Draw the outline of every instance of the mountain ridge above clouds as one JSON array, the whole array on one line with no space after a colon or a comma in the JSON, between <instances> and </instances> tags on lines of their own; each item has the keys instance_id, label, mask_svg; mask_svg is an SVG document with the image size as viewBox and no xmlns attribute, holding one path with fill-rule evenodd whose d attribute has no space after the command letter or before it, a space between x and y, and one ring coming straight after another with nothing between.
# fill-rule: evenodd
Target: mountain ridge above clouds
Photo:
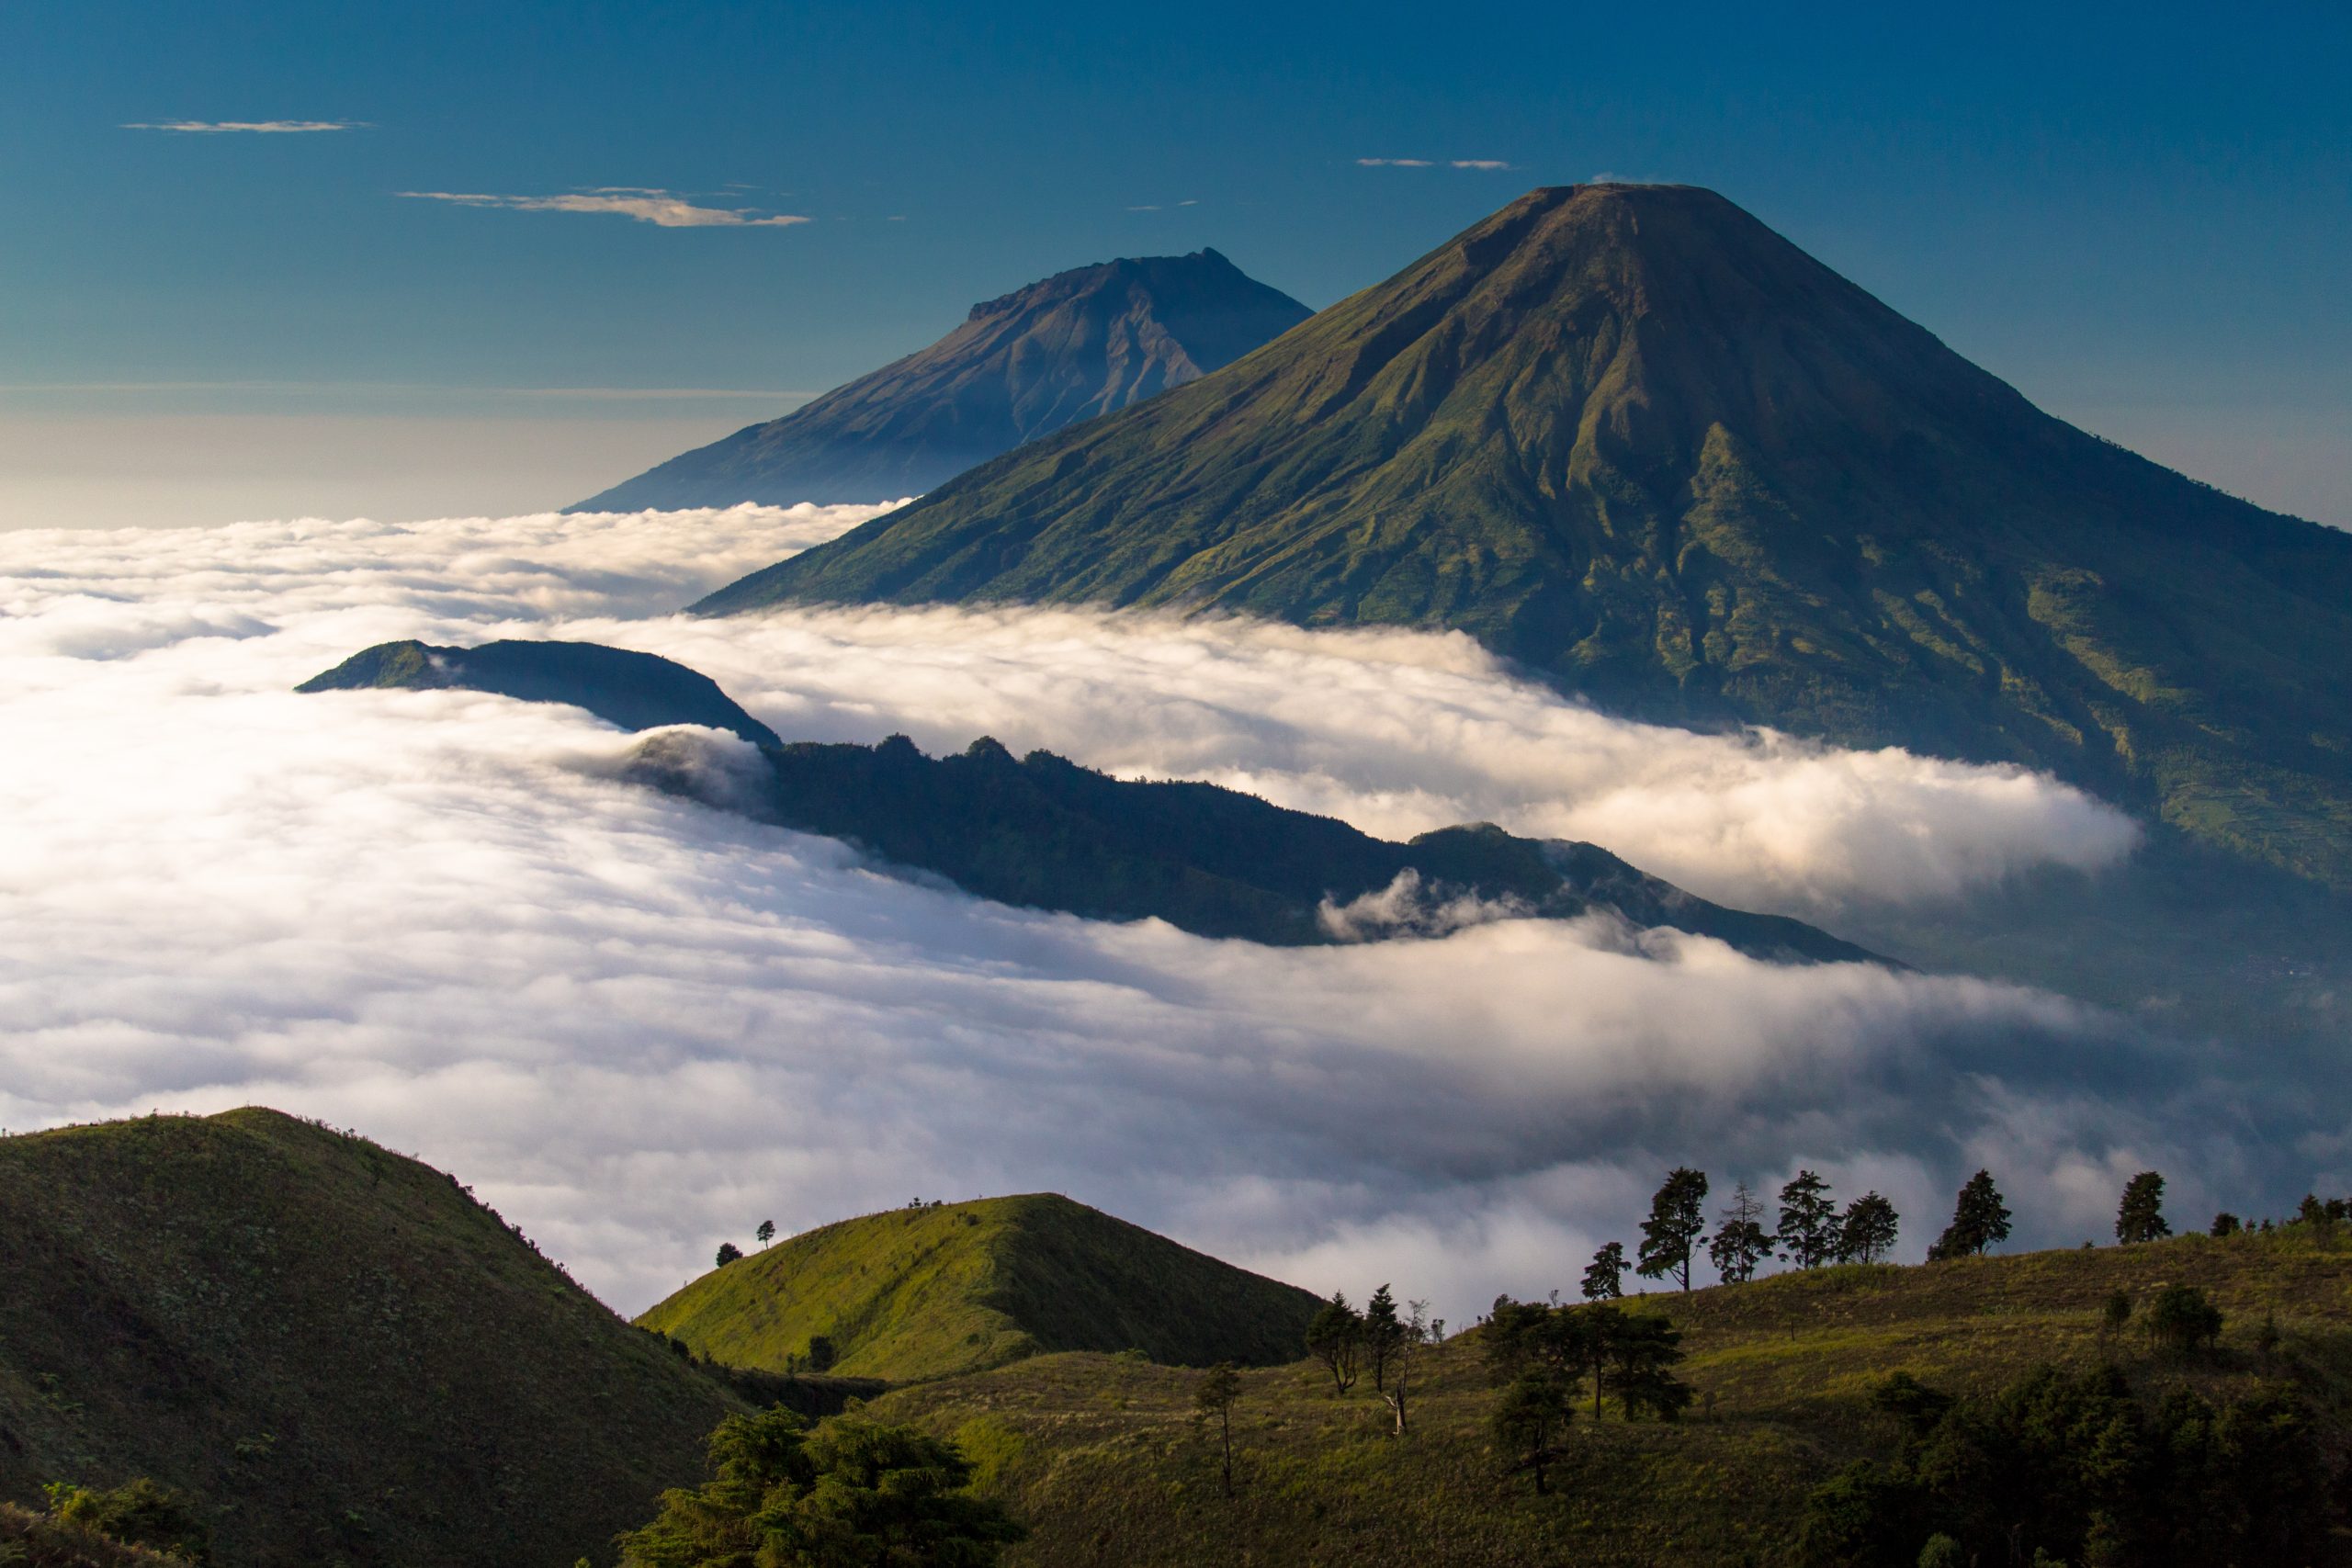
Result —
<instances>
[{"instance_id":1,"label":"mountain ridge above clouds","mask_svg":"<svg viewBox=\"0 0 2352 1568\"><path fill-rule=\"evenodd\" d=\"M2336 674L2352 633L2352 536L2238 502L2056 420L1718 195L1691 187L1593 185L1535 190L1247 359L1159 398L1011 451L903 508L724 588L695 607L717 615L787 603L1092 604L1238 612L1308 626L1455 627L1557 686L1631 716L1709 728L1757 723L1815 739L2046 769L2205 842L2337 888L2352 887L2352 704Z\"/></svg>"},{"instance_id":2,"label":"mountain ridge above clouds","mask_svg":"<svg viewBox=\"0 0 2352 1568\"><path fill-rule=\"evenodd\" d=\"M1220 368L1308 318L1306 307L1247 276L1213 248L1184 255L1128 258L1068 270L973 307L966 321L933 344L837 388L795 412L685 453L567 509L573 512L724 507L741 503L876 502L912 496L1027 440L1129 405Z\"/></svg>"},{"instance_id":3,"label":"mountain ridge above clouds","mask_svg":"<svg viewBox=\"0 0 2352 1568\"><path fill-rule=\"evenodd\" d=\"M1589 843L1520 838L1485 822L1443 829L1396 844L1341 823L1206 783L1123 781L1039 750L1019 759L985 736L956 756L928 758L901 735L875 745L784 743L700 674L664 658L583 643L503 641L461 650L403 641L366 649L296 688L305 694L376 689L465 689L581 707L626 729L720 728L753 743L752 755L683 733L649 736L622 766L624 778L763 820L849 841L892 863L944 876L966 891L995 901L1117 920L1156 917L1199 935L1291 945L1435 934L1497 918L1615 916L1641 931L1665 927L1719 940L1752 957L1797 962L1889 962L1797 919L1729 908L1695 897Z\"/></svg>"}]
</instances>

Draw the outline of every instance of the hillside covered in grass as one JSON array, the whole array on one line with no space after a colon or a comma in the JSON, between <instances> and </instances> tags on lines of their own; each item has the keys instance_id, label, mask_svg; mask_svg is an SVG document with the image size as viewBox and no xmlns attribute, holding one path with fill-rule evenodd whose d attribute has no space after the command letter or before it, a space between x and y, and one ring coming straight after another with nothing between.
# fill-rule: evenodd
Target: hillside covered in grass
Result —
<instances>
[{"instance_id":1,"label":"hillside covered in grass","mask_svg":"<svg viewBox=\"0 0 2352 1568\"><path fill-rule=\"evenodd\" d=\"M209 1526L216 1562L230 1564L569 1564L584 1553L608 1562L613 1533L639 1520L662 1487L696 1472L711 1427L745 1403L717 1379L612 1314L449 1177L369 1143L264 1109L203 1118L159 1117L0 1138L0 1500L39 1506L47 1482L107 1488L145 1476L193 1496Z\"/></svg>"},{"instance_id":2,"label":"hillside covered in grass","mask_svg":"<svg viewBox=\"0 0 2352 1568\"><path fill-rule=\"evenodd\" d=\"M1223 1359L1259 1365L1292 1359L1318 1302L1309 1292L1236 1268L1057 1194L1036 1194L886 1211L815 1229L712 1270L650 1310L638 1322L727 1365L785 1371L808 1366L814 1346L819 1369L905 1382L988 1368L1050 1352L1141 1350L1154 1361L1202 1367Z\"/></svg>"},{"instance_id":3,"label":"hillside covered in grass","mask_svg":"<svg viewBox=\"0 0 2352 1568\"><path fill-rule=\"evenodd\" d=\"M1612 1397L1596 1420L1588 1391L1563 1437L1545 1496L1498 1459L1482 1328L1424 1352L1404 1438L1365 1378L1344 1398L1313 1361L1243 1372L1235 1415L1236 1494L1222 1495L1215 1442L1194 1416L1198 1372L1094 1355L1059 1355L896 1391L869 1406L869 1415L953 1436L978 1465L983 1492L1005 1500L1034 1533L1004 1559L1011 1564L1250 1562L1309 1564L1779 1564L1812 1562L1799 1545L1813 1491L1857 1460L1893 1465L1905 1439L1900 1419L1873 1405L1872 1392L1898 1371L1978 1411L2048 1363L2070 1379L2112 1362L2143 1410L2191 1394L2222 1408L2275 1388L2301 1400L2339 1489L2352 1429L2352 1237L2295 1226L2275 1234L1898 1266L1848 1265L1622 1303L1667 1314L1683 1333L1679 1368L1696 1397L1679 1422L1628 1421ZM2217 1347L2189 1355L2154 1347L2137 1325L2165 1284L2196 1284L2224 1314ZM2105 1309L2119 1290L2135 1303L2134 1321L2110 1329ZM2327 1552L2271 1562L2344 1561Z\"/></svg>"}]
</instances>

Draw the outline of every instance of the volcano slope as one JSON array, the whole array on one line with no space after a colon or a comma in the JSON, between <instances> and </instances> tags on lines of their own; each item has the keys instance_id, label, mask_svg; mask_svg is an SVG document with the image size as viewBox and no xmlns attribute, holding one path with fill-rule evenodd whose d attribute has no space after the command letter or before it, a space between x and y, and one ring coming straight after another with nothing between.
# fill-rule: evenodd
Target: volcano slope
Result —
<instances>
[{"instance_id":1,"label":"volcano slope","mask_svg":"<svg viewBox=\"0 0 2352 1568\"><path fill-rule=\"evenodd\" d=\"M1247 276L1214 249L1184 255L1123 259L1066 271L972 308L967 321L935 344L827 393L792 413L682 455L570 509L577 512L723 507L741 502L884 502L921 493L972 466L1046 433L1128 406L1224 367L1308 318L1306 307Z\"/></svg>"},{"instance_id":2,"label":"volcano slope","mask_svg":"<svg viewBox=\"0 0 2352 1568\"><path fill-rule=\"evenodd\" d=\"M1716 194L1690 187L1597 185L1537 190L1241 362L1151 401L1030 444L830 543L745 578L695 606L714 615L788 603L1077 603L1233 610L1311 626L1377 624L1458 628L1562 687L1633 716L1705 728L1753 722L1837 742L2046 768L2208 841L2338 888L2352 887L2352 707L2340 662L2352 639L2352 536L2241 502L2054 419Z\"/></svg>"}]
</instances>

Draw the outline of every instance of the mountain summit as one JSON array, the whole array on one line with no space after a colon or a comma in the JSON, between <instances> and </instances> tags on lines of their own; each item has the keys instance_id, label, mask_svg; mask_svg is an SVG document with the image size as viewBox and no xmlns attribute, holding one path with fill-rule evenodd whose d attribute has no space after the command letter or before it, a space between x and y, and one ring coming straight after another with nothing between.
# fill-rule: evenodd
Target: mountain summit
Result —
<instances>
[{"instance_id":1,"label":"mountain summit","mask_svg":"<svg viewBox=\"0 0 2352 1568\"><path fill-rule=\"evenodd\" d=\"M795 412L680 456L570 509L610 511L767 503L882 502L924 492L974 465L1063 426L1124 408L1226 366L1309 318L1306 306L1248 276L1213 248L1181 256L1122 259L1067 271L973 307L965 323L931 346L827 393Z\"/></svg>"},{"instance_id":2,"label":"mountain summit","mask_svg":"<svg viewBox=\"0 0 2352 1568\"><path fill-rule=\"evenodd\" d=\"M2340 665L2352 638L2352 536L2241 502L2056 420L1718 195L1693 187L1601 185L1538 189L1245 360L1155 400L1014 450L893 513L729 586L697 607L717 614L785 602L1028 602L1227 609L1315 626L1380 624L1459 628L1557 684L1632 715L1689 725L1758 723L1838 742L2045 767L2237 852L2352 886L2352 711Z\"/></svg>"}]
</instances>

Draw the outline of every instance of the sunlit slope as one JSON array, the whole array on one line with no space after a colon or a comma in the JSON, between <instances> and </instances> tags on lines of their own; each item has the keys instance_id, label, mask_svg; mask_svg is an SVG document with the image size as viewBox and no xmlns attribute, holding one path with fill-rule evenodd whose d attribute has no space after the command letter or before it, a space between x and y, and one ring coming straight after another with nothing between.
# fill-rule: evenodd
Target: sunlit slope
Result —
<instances>
[{"instance_id":1,"label":"sunlit slope","mask_svg":"<svg viewBox=\"0 0 2352 1568\"><path fill-rule=\"evenodd\" d=\"M262 1109L203 1118L159 1117L0 1139L0 1496L29 1502L53 1479L104 1487L141 1474L195 1494L212 1513L218 1561L234 1564L565 1562L604 1552L612 1533L639 1519L661 1487L695 1471L706 1434L735 1402L708 1377L588 1296L448 1177L368 1143Z\"/></svg>"},{"instance_id":2,"label":"sunlit slope","mask_svg":"<svg viewBox=\"0 0 2352 1568\"><path fill-rule=\"evenodd\" d=\"M2329 1247L2294 1235L1960 1260L1917 1268L1849 1266L1626 1303L1668 1313L1681 1326L1696 1402L1680 1424L1625 1423L1612 1402L1596 1422L1586 1393L1544 1497L1497 1462L1487 1422L1495 1403L1476 1332L1432 1351L1417 1378L1410 1436L1398 1442L1387 1410L1364 1384L1340 1400L1320 1366L1306 1363L1246 1372L1236 1415L1238 1494L1221 1496L1214 1449L1193 1418L1198 1373L1087 1355L1056 1356L892 1392L872 1412L956 1436L982 1466L984 1489L1009 1501L1035 1533L1007 1558L1008 1568L1084 1562L1177 1565L1247 1562L1405 1568L1786 1564L1809 1490L1855 1458L1888 1458L1895 1428L1867 1404L1872 1383L1900 1370L1953 1395L1990 1396L2043 1361L2078 1370L2113 1359L2151 1403L2178 1388L2222 1402L2280 1382L2303 1391L2332 1449L2352 1440L2352 1232ZM2192 1360L2152 1349L2133 1326L2110 1336L2100 1325L2104 1302L2121 1287L2143 1308L2161 1284L2200 1284L2226 1314L2219 1352ZM2263 1323L2274 1314L2281 1337L2275 1351L2258 1348Z\"/></svg>"},{"instance_id":3,"label":"sunlit slope","mask_svg":"<svg viewBox=\"0 0 2352 1568\"><path fill-rule=\"evenodd\" d=\"M1043 439L963 476L916 503L722 590L700 608L723 613L788 602L1086 603L1238 611L1313 626L1378 624L1462 629L1560 685L1627 714L1686 724L1760 723L1838 742L2040 766L2157 814L2199 838L2340 886L2352 885L2352 698L2340 669L2352 637L2352 536L2243 503L2058 421L1716 195L1690 187L1591 186L1537 190L1242 361L1154 400Z\"/></svg>"},{"instance_id":4,"label":"sunlit slope","mask_svg":"<svg viewBox=\"0 0 2352 1568\"><path fill-rule=\"evenodd\" d=\"M1039 1194L887 1212L838 1223L795 1236L702 1276L638 1320L726 1364L784 1371L820 1336L833 1343L839 1372L908 1381L984 1368L1049 1351L1141 1349L1156 1360L1202 1366L1224 1359L1256 1365L1291 1359L1317 1302L1302 1290L1242 1270L1058 1195Z\"/></svg>"}]
</instances>

